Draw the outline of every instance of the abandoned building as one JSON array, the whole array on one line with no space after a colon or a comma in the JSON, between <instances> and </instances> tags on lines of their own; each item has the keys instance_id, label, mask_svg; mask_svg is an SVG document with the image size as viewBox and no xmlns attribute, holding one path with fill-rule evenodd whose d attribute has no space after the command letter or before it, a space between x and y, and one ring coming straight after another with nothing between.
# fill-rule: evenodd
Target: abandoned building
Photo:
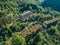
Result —
<instances>
[{"instance_id":1,"label":"abandoned building","mask_svg":"<svg viewBox=\"0 0 60 45\"><path fill-rule=\"evenodd\" d=\"M45 21L53 19L53 17L51 16L47 16L46 18L45 16L43 20Z\"/></svg>"},{"instance_id":2,"label":"abandoned building","mask_svg":"<svg viewBox=\"0 0 60 45\"><path fill-rule=\"evenodd\" d=\"M43 28L46 28L44 29L49 28L52 26L55 26L57 24L58 20L58 19L55 18L47 21L45 21L43 23Z\"/></svg>"},{"instance_id":3,"label":"abandoned building","mask_svg":"<svg viewBox=\"0 0 60 45\"><path fill-rule=\"evenodd\" d=\"M21 20L32 16L32 12L30 11L25 11L25 12L19 15L19 20Z\"/></svg>"},{"instance_id":4,"label":"abandoned building","mask_svg":"<svg viewBox=\"0 0 60 45\"><path fill-rule=\"evenodd\" d=\"M25 30L25 29L20 32L20 36L21 35L25 37L30 34L39 30L40 30L41 27L42 29L42 25L38 24L37 24L31 28L27 30Z\"/></svg>"}]
</instances>

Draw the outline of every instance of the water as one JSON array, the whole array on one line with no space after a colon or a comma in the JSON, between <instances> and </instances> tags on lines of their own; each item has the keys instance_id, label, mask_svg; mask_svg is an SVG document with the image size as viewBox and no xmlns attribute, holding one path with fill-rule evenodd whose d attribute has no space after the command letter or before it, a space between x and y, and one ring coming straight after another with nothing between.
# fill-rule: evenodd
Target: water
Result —
<instances>
[{"instance_id":1,"label":"water","mask_svg":"<svg viewBox=\"0 0 60 45\"><path fill-rule=\"evenodd\" d=\"M44 7L50 7L55 10L60 11L60 0L38 0L38 4L43 6Z\"/></svg>"}]
</instances>

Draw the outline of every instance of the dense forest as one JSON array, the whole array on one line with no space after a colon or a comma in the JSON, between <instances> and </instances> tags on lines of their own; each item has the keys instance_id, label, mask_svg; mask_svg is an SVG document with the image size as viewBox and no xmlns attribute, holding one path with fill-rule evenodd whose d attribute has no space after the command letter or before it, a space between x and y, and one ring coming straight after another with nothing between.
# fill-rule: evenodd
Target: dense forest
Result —
<instances>
[{"instance_id":1,"label":"dense forest","mask_svg":"<svg viewBox=\"0 0 60 45\"><path fill-rule=\"evenodd\" d=\"M60 45L60 8L59 10L60 6L59 8L60 1L58 0L46 0L46 2L43 0L0 0L0 45ZM27 30L28 30L32 27L37 24L39 24L43 25L43 22L46 21L53 19L54 18L55 18L59 19L57 24L54 26L49 27L51 28L45 29L41 29L41 31L38 31L34 32L30 35L28 35L25 37L21 35L20 36L20 32L24 30L24 29ZM20 14L24 13L26 11L31 11L33 16L32 17L21 19L23 20L18 19ZM54 7L55 5L56 3L56 7ZM32 30L34 30L33 28ZM29 33L28 31L27 33Z\"/></svg>"}]
</instances>

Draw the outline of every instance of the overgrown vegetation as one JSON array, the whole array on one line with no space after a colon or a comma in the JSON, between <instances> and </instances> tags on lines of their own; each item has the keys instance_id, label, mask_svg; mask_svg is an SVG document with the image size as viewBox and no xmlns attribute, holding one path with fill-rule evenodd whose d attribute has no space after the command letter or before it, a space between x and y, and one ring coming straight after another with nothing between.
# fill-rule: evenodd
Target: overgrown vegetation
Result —
<instances>
[{"instance_id":1,"label":"overgrown vegetation","mask_svg":"<svg viewBox=\"0 0 60 45\"><path fill-rule=\"evenodd\" d=\"M60 43L60 12L53 10L49 7L45 8L44 8L36 3L36 0L26 0L28 1L24 0L0 0L0 45L10 45L10 44L8 43L10 39L11 44L12 45L59 45ZM59 19L58 24L57 25L53 27L52 25L51 28L50 28L45 31L45 29L44 29L40 32L36 33L36 35L27 42L27 39L30 37L25 38L19 34L23 29L28 29L32 27L34 25L38 23L38 24L42 24L44 22L42 21L53 19L51 18L55 18L54 17ZM27 18L21 21L17 20L19 16L19 14L24 12L25 11L26 11L29 10L33 13L34 17ZM34 20L31 19L34 18Z\"/></svg>"}]
</instances>

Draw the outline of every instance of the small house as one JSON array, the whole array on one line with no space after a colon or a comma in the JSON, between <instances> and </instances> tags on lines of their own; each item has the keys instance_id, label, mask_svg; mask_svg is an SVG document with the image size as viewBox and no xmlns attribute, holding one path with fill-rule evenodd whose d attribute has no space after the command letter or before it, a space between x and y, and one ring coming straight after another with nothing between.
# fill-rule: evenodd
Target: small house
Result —
<instances>
[{"instance_id":1,"label":"small house","mask_svg":"<svg viewBox=\"0 0 60 45\"><path fill-rule=\"evenodd\" d=\"M58 20L59 19L56 18L46 21L43 22L43 28L46 28L44 29L49 28L52 26L55 26L57 24Z\"/></svg>"},{"instance_id":2,"label":"small house","mask_svg":"<svg viewBox=\"0 0 60 45\"><path fill-rule=\"evenodd\" d=\"M25 12L19 15L19 20L20 20L31 17L32 16L32 12L30 11L25 11Z\"/></svg>"}]
</instances>

